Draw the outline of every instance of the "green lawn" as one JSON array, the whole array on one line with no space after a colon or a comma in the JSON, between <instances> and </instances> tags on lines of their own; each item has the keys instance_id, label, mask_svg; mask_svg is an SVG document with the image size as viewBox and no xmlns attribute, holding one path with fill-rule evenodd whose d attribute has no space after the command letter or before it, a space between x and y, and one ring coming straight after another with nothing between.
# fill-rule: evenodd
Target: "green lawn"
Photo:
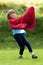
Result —
<instances>
[{"instance_id":1,"label":"green lawn","mask_svg":"<svg viewBox=\"0 0 43 65\"><path fill-rule=\"evenodd\" d=\"M38 59L33 59L32 60L31 55L32 54L28 53L28 51L29 50L25 49L23 57L23 59L19 59L18 56L19 51L18 53L19 50L17 49L12 49L14 50L11 49L9 50L0 50L0 65L43 65L43 49L34 49L35 54L39 55L38 56Z\"/></svg>"},{"instance_id":2,"label":"green lawn","mask_svg":"<svg viewBox=\"0 0 43 65\"><path fill-rule=\"evenodd\" d=\"M12 37L12 36L5 35L1 36L0 41L0 65L43 65L43 34L39 34L35 35L27 35L28 41L29 39L31 46L32 44L32 48L33 48L35 53L38 57L38 59L32 59L31 56L32 55L28 52L27 47L24 52L23 59L19 59L18 57L19 53L19 49L17 48L19 48L16 42Z\"/></svg>"},{"instance_id":3,"label":"green lawn","mask_svg":"<svg viewBox=\"0 0 43 65\"><path fill-rule=\"evenodd\" d=\"M19 49L18 49L19 48L16 42L12 36L11 30L8 28L8 26L7 26L7 21L5 17L5 14L6 12L5 11L7 11L7 9L3 9L3 10L1 10L1 15L0 15L0 23L2 24L0 25L0 65L43 65L43 5L42 4L39 6L38 4L36 5L36 10L37 12L36 12L37 14L36 14L36 17L37 17L37 25L36 25L36 30L32 32L32 31L27 31L28 32L27 35L26 35L29 41L30 41L30 43L32 46L33 49L33 48L36 55L38 55L38 59L33 59L31 58L31 54L28 52L27 48L25 49L24 54L23 56L24 58L23 59L19 59L18 56L19 55ZM11 7L12 8L13 6ZM6 7L5 7L6 8ZM40 8L39 7L40 7ZM39 8L39 9L38 8ZM19 12L20 13L20 12ZM2 15L2 16L1 16ZM4 16L3 15L4 15ZM18 16L18 15L17 15ZM1 22L2 22L2 23ZM4 23L3 23L4 22Z\"/></svg>"}]
</instances>

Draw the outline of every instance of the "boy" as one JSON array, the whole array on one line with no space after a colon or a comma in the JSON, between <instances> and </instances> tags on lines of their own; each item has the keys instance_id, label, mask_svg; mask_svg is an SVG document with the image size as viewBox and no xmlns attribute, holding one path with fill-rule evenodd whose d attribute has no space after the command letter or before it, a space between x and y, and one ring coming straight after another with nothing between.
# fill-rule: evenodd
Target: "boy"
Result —
<instances>
[{"instance_id":1,"label":"boy","mask_svg":"<svg viewBox=\"0 0 43 65\"><path fill-rule=\"evenodd\" d=\"M30 44L27 39L25 35L26 33L27 32L23 29L13 29L13 25L12 27L13 37L14 37L20 48L19 57L19 58L23 58L23 54L25 47L26 46L31 54L33 59L39 58L34 54L34 53ZM15 13L13 9L12 9L8 11L7 15L8 21L8 25L11 26L9 23L9 21L12 25L12 22L16 24L16 26L23 28L21 27L23 27L27 26L23 24L24 25L21 24L20 26L20 21L18 25L16 23L17 18L15 18ZM21 18L22 18L22 17L21 16ZM21 19L20 18L20 20L21 20ZM17 22L18 24L18 21ZM23 26L21 26L21 25L22 25Z\"/></svg>"}]
</instances>

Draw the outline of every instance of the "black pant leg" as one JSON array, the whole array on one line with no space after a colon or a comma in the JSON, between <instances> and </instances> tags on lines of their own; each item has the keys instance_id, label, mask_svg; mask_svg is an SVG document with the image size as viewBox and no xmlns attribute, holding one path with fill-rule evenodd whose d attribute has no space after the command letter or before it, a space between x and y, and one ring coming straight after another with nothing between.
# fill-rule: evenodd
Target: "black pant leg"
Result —
<instances>
[{"instance_id":1,"label":"black pant leg","mask_svg":"<svg viewBox=\"0 0 43 65\"><path fill-rule=\"evenodd\" d=\"M21 38L23 42L26 46L28 48L29 52L32 52L33 51L31 46L24 34L20 36L22 37Z\"/></svg>"},{"instance_id":2,"label":"black pant leg","mask_svg":"<svg viewBox=\"0 0 43 65\"><path fill-rule=\"evenodd\" d=\"M21 34L18 34L14 35L14 37L18 44L20 48L20 55L23 55L23 53L25 46L22 41L21 38Z\"/></svg>"}]
</instances>

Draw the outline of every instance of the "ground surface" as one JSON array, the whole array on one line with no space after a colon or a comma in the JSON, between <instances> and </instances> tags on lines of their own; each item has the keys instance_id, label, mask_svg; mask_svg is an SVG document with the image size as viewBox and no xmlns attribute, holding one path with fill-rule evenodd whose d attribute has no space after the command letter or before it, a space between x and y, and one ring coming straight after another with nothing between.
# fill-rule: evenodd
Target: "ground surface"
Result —
<instances>
[{"instance_id":1,"label":"ground surface","mask_svg":"<svg viewBox=\"0 0 43 65\"><path fill-rule=\"evenodd\" d=\"M24 58L23 59L19 59L18 56L18 51L20 50L16 49L13 49L15 50L0 50L0 65L43 65L43 49L35 49L34 52L38 55L38 59L33 59L31 58L31 54L27 52L29 51L26 49L23 56Z\"/></svg>"}]
</instances>

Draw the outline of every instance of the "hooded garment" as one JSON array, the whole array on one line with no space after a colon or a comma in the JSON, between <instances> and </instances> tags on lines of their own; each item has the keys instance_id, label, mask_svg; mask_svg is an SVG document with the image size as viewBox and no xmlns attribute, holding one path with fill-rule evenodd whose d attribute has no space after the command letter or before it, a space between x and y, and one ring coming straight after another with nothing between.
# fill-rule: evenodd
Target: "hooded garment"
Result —
<instances>
[{"instance_id":1,"label":"hooded garment","mask_svg":"<svg viewBox=\"0 0 43 65\"><path fill-rule=\"evenodd\" d=\"M21 17L17 18L11 18L8 20L8 24L11 29L19 29L30 30L34 30L36 26L36 20L35 15L35 11L34 7L29 7L26 11Z\"/></svg>"}]
</instances>

